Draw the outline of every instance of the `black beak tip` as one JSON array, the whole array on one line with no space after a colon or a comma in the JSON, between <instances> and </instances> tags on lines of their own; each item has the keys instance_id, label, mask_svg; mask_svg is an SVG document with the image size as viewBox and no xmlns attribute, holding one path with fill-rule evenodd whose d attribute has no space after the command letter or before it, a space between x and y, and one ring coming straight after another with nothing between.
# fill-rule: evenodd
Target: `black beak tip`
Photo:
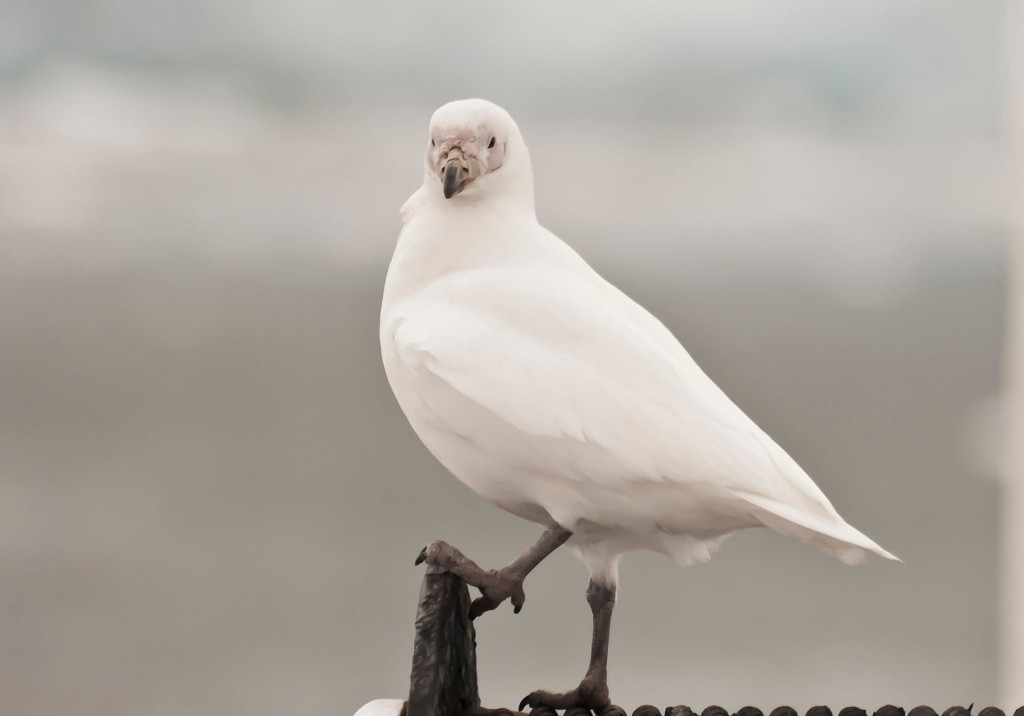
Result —
<instances>
[{"instance_id":1,"label":"black beak tip","mask_svg":"<svg viewBox=\"0 0 1024 716\"><path fill-rule=\"evenodd\" d=\"M460 167L456 161L449 161L445 168L443 180L443 192L446 199L450 199L460 192L464 181Z\"/></svg>"}]
</instances>

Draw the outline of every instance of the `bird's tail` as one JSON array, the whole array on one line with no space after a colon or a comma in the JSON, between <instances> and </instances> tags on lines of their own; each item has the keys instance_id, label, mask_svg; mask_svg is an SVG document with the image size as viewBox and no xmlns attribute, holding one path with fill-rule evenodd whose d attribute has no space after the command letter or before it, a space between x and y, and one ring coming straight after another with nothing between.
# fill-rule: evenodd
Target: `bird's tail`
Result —
<instances>
[{"instance_id":1,"label":"bird's tail","mask_svg":"<svg viewBox=\"0 0 1024 716\"><path fill-rule=\"evenodd\" d=\"M739 496L753 508L755 516L766 526L782 534L795 537L848 564L854 565L864 563L868 551L888 559L903 562L899 558L881 547L865 535L847 523L834 517L814 515L763 496L750 493L744 493Z\"/></svg>"}]
</instances>

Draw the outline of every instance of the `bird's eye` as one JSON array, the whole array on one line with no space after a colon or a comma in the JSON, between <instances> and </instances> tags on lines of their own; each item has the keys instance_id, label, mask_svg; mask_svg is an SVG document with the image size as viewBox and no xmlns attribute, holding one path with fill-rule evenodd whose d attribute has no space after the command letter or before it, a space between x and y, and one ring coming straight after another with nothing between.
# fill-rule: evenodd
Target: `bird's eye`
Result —
<instances>
[{"instance_id":1,"label":"bird's eye","mask_svg":"<svg viewBox=\"0 0 1024 716\"><path fill-rule=\"evenodd\" d=\"M489 144L487 146L488 149L491 149L495 147L496 143L496 138L492 137L490 140Z\"/></svg>"}]
</instances>

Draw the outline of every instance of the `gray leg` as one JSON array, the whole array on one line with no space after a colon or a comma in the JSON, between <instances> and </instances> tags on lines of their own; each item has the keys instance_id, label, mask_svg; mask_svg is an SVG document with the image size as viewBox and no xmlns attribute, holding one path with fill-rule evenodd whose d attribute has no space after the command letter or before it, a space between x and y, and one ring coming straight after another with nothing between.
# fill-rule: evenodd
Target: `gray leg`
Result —
<instances>
[{"instance_id":1,"label":"gray leg","mask_svg":"<svg viewBox=\"0 0 1024 716\"><path fill-rule=\"evenodd\" d=\"M524 698L519 707L521 712L527 705L533 708L548 707L556 709L566 709L573 706L581 706L600 713L611 706L607 683L607 662L609 643L611 618L615 600L615 585L604 585L591 580L587 589L587 600L593 613L593 634L590 665L584 678L578 687L568 692L558 693L543 691L535 691Z\"/></svg>"},{"instance_id":2,"label":"gray leg","mask_svg":"<svg viewBox=\"0 0 1024 716\"><path fill-rule=\"evenodd\" d=\"M515 614L520 611L525 601L523 583L527 575L544 559L568 540L572 533L558 526L550 526L537 541L522 554L503 568L496 570L484 570L452 546L440 540L433 541L422 550L416 560L416 565L426 561L458 576L481 591L482 596L473 601L470 608L470 617L474 618L487 611L493 610L506 599L511 598Z\"/></svg>"}]
</instances>

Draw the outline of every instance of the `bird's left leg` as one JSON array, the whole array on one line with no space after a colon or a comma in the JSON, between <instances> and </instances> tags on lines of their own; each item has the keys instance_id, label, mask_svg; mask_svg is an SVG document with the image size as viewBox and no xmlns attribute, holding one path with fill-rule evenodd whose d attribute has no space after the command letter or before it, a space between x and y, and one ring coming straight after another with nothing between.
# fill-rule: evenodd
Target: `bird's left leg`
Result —
<instances>
[{"instance_id":1,"label":"bird's left leg","mask_svg":"<svg viewBox=\"0 0 1024 716\"><path fill-rule=\"evenodd\" d=\"M504 567L496 570L485 570L446 542L436 540L427 545L420 553L416 560L417 565L425 562L439 567L463 579L466 583L479 589L483 595L473 601L470 608L470 618L474 618L487 611L493 610L505 600L510 598L516 614L520 611L525 601L523 585L526 576L544 559L568 540L572 533L556 525L549 526L539 539L517 558Z\"/></svg>"},{"instance_id":2,"label":"bird's left leg","mask_svg":"<svg viewBox=\"0 0 1024 716\"><path fill-rule=\"evenodd\" d=\"M586 593L593 617L593 634L590 664L585 676L578 687L567 692L559 693L537 690L525 697L519 706L519 710L523 711L526 706L533 708L548 707L555 709L567 709L574 706L582 706L600 714L619 708L611 706L607 682L607 663L611 618L614 605L616 588L614 584L607 585L591 578Z\"/></svg>"}]
</instances>

